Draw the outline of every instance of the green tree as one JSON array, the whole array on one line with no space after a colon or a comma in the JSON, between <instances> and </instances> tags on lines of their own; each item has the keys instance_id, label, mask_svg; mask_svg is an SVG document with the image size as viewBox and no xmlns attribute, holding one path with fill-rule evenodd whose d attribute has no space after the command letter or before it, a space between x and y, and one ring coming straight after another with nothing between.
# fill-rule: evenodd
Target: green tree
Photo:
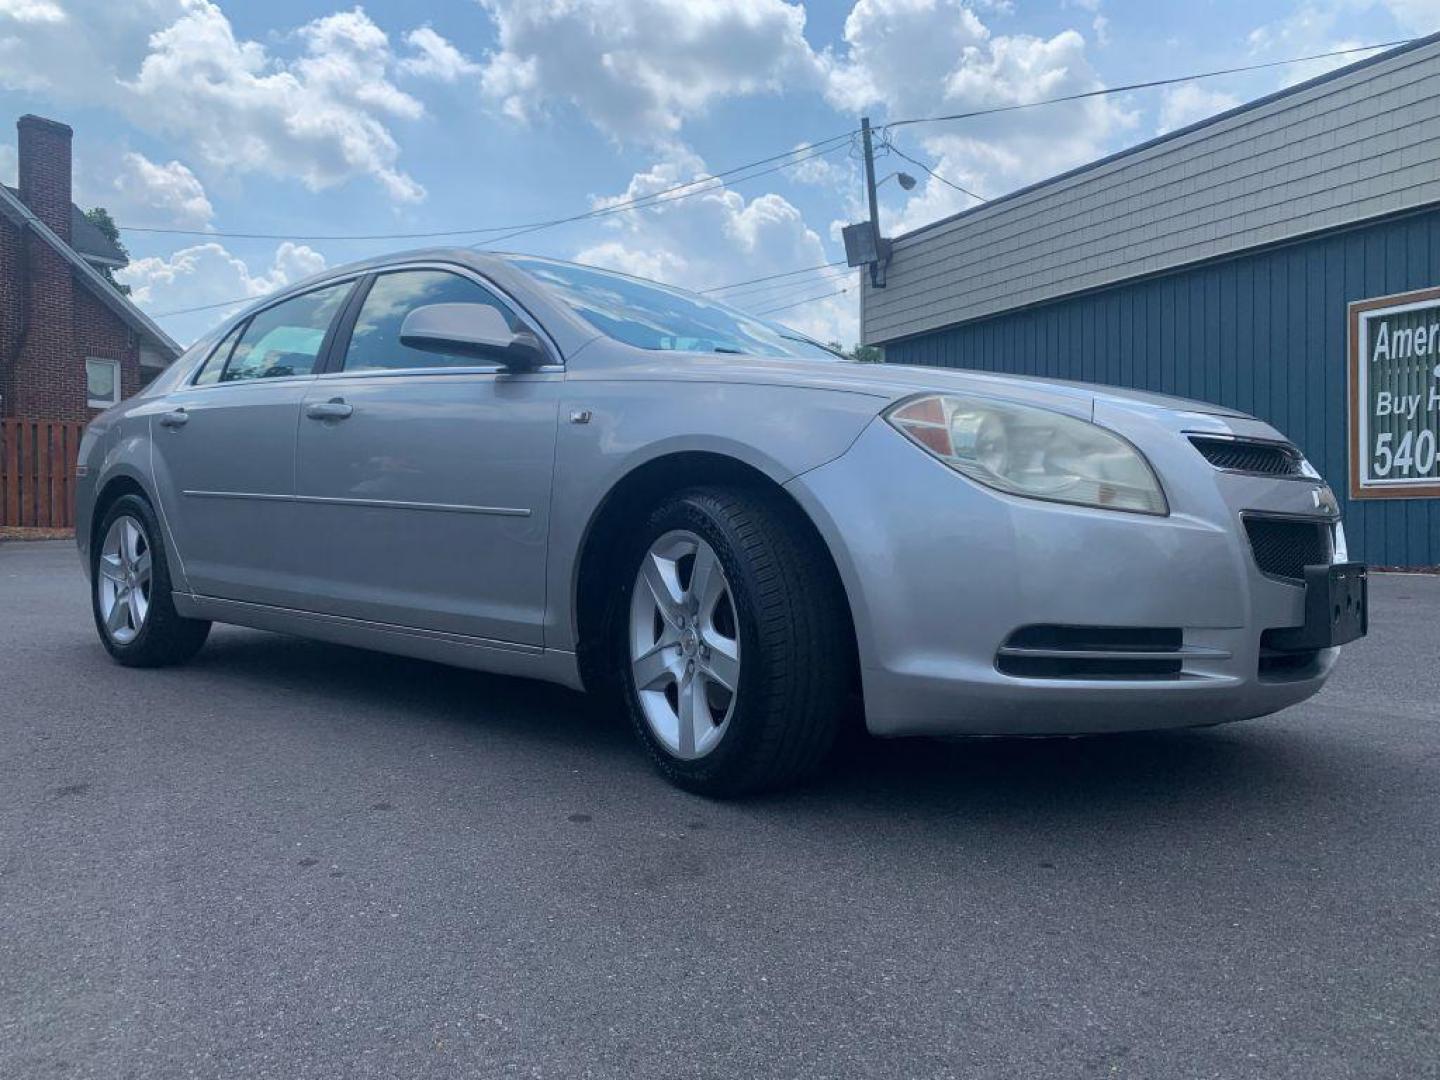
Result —
<instances>
[{"instance_id":1,"label":"green tree","mask_svg":"<svg viewBox=\"0 0 1440 1080\"><path fill-rule=\"evenodd\" d=\"M94 226L112 243L122 256L128 259L128 252L120 236L118 227L105 207L95 207L85 211L84 217ZM116 281L113 275L113 267L102 266L98 268L103 277L122 295L130 296L131 286Z\"/></svg>"},{"instance_id":2,"label":"green tree","mask_svg":"<svg viewBox=\"0 0 1440 1080\"><path fill-rule=\"evenodd\" d=\"M876 346L856 345L847 350L837 341L828 342L830 348L856 361L866 363L884 363L884 353L882 348Z\"/></svg>"}]
</instances>

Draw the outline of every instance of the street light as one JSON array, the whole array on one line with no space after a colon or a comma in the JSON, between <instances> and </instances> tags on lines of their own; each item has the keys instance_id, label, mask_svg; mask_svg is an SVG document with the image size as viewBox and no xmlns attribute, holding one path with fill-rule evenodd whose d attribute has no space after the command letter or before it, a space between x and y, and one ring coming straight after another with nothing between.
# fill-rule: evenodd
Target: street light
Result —
<instances>
[{"instance_id":1,"label":"street light","mask_svg":"<svg viewBox=\"0 0 1440 1080\"><path fill-rule=\"evenodd\" d=\"M890 179L895 178L902 189L908 191L913 189L918 181L911 175L903 172L897 171L888 175L879 181L875 186L877 189Z\"/></svg>"},{"instance_id":2,"label":"street light","mask_svg":"<svg viewBox=\"0 0 1440 1080\"><path fill-rule=\"evenodd\" d=\"M867 184L872 216L868 221L847 226L842 231L848 266L869 266L872 284L877 288L884 287L884 270L890 259L891 241L880 236L875 207L875 191L891 178L896 179L903 190L910 191L916 186L916 178L906 173L897 171L889 174L877 183ZM867 176L873 176L871 161L867 157Z\"/></svg>"}]
</instances>

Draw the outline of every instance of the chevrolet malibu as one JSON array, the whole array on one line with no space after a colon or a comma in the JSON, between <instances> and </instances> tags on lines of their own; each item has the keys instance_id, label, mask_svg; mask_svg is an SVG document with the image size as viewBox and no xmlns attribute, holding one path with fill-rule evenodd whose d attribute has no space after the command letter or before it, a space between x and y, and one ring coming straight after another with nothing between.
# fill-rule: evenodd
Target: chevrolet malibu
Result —
<instances>
[{"instance_id":1,"label":"chevrolet malibu","mask_svg":"<svg viewBox=\"0 0 1440 1080\"><path fill-rule=\"evenodd\" d=\"M1365 633L1365 569L1347 561L1336 499L1297 449L1266 423L1214 405L1104 387L979 373L851 362L797 333L685 291L561 261L443 249L361 263L313 278L263 302L194 345L155 384L92 422L80 450L76 533L102 644L123 665L179 664L199 651L213 622L239 624L591 689L623 701L639 738L664 776L693 791L721 796L791 784L821 767L846 717L859 716L874 735L1062 735L1219 724L1272 713L1317 692L1345 642Z\"/></svg>"}]
</instances>

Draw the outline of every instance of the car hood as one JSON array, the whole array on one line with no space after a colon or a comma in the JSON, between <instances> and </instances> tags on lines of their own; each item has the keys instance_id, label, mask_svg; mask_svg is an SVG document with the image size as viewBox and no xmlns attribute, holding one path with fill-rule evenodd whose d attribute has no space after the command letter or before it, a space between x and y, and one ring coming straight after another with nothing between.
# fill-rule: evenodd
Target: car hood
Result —
<instances>
[{"instance_id":1,"label":"car hood","mask_svg":"<svg viewBox=\"0 0 1440 1080\"><path fill-rule=\"evenodd\" d=\"M997 398L1041 406L1091 420L1098 406L1249 419L1247 414L1210 403L1162 394L1075 381L928 366L754 358L730 355L668 353L669 358L683 358L696 374L790 385L868 393L892 401L920 392L950 392Z\"/></svg>"}]
</instances>

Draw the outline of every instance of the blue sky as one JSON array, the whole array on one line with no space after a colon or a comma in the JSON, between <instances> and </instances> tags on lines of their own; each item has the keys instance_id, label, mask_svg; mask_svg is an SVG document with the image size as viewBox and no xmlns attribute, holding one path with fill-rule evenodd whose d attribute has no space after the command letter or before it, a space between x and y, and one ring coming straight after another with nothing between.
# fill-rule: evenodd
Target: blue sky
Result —
<instances>
[{"instance_id":1,"label":"blue sky","mask_svg":"<svg viewBox=\"0 0 1440 1080\"><path fill-rule=\"evenodd\" d=\"M191 230L193 234L124 232L134 263L125 273L139 303L155 314L260 294L329 265L420 245L421 241L305 238L501 226L581 213L852 130L862 112L883 121L1003 105L1156 78L1398 39L1440 29L1440 0L1051 0L426 0L380 0L356 7L325 0L0 0L0 100L8 117L36 111L74 126L77 202L108 207L122 225ZM580 259L704 289L842 258L838 226L861 215L858 164L844 141L832 152L754 179L706 188L693 197L536 232L506 246ZM961 186L990 198L1320 72L1330 60L972 121L897 129L896 146ZM726 294L819 336L854 342L857 300L853 274L834 270ZM891 156L879 162L882 175L900 166L922 181L908 193L893 181L882 188L885 226L898 232L970 206L972 199ZM178 340L190 340L228 313L226 307L161 319ZM14 134L0 128L0 178L13 182ZM234 237L244 231L287 239Z\"/></svg>"}]
</instances>

